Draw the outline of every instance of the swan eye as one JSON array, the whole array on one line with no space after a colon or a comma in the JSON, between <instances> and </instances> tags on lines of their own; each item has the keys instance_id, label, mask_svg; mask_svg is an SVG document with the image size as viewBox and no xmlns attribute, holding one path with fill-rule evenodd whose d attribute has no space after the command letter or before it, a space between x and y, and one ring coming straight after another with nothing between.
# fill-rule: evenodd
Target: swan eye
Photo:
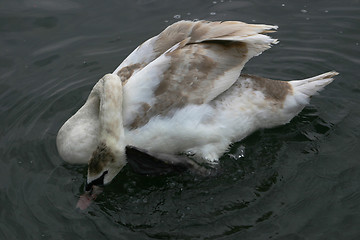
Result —
<instances>
[{"instance_id":1,"label":"swan eye","mask_svg":"<svg viewBox=\"0 0 360 240\"><path fill-rule=\"evenodd\" d=\"M108 170L104 171L102 175L98 178L94 180L89 183L86 184L85 190L87 191L91 191L93 186L95 185L96 186L103 186L104 184L104 179L105 175L109 172L107 171Z\"/></svg>"}]
</instances>

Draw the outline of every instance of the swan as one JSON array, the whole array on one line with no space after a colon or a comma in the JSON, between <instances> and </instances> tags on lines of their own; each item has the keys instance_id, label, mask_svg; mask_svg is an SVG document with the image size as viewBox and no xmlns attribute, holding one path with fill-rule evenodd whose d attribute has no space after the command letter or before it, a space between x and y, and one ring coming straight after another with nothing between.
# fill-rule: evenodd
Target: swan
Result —
<instances>
[{"instance_id":1,"label":"swan","mask_svg":"<svg viewBox=\"0 0 360 240\"><path fill-rule=\"evenodd\" d=\"M128 151L137 151L157 159L179 159L178 162L187 161L183 154L189 154L197 161L213 164L226 152L231 143L239 141L260 128L269 128L287 123L309 103L310 97L321 90L332 81L337 72L333 71L303 80L281 81L241 73L244 64L253 57L259 55L278 41L265 34L276 31L277 26L258 24L248 24L236 21L215 22L203 21L181 21L171 25L158 35L146 41L134 50L111 74L107 74L96 83L83 106L60 128L57 137L57 146L60 156L66 161L72 163L88 164L87 184L86 189L110 183L127 163Z\"/></svg>"}]
</instances>

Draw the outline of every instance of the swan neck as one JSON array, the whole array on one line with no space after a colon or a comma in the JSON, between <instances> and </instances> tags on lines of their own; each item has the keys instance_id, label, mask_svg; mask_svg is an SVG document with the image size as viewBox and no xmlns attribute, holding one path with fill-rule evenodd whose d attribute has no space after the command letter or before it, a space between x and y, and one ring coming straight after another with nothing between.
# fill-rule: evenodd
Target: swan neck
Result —
<instances>
[{"instance_id":1,"label":"swan neck","mask_svg":"<svg viewBox=\"0 0 360 240\"><path fill-rule=\"evenodd\" d=\"M122 114L122 86L120 78L116 75L112 74L106 74L99 82L100 85L98 93L100 101L99 111L100 129L100 141L112 147L116 147L124 141L124 132Z\"/></svg>"}]
</instances>

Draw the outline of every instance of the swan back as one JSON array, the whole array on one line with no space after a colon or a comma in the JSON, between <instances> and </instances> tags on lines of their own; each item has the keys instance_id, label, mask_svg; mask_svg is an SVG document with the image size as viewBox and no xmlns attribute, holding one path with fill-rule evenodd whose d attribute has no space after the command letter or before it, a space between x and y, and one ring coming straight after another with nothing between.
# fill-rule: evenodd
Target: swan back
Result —
<instances>
[{"instance_id":1,"label":"swan back","mask_svg":"<svg viewBox=\"0 0 360 240\"><path fill-rule=\"evenodd\" d=\"M199 105L208 103L230 87L238 78L245 63L254 56L258 55L278 41L263 34L278 27L267 25L256 25L239 22L211 22L201 21L197 22L181 21L170 26L157 36L147 41L133 51L114 72L121 77L124 84L124 102L123 106L124 126L131 129L135 129L144 125L153 117L158 115L167 116L171 115L175 110L191 104ZM134 66L140 67L134 70Z\"/></svg>"}]
</instances>

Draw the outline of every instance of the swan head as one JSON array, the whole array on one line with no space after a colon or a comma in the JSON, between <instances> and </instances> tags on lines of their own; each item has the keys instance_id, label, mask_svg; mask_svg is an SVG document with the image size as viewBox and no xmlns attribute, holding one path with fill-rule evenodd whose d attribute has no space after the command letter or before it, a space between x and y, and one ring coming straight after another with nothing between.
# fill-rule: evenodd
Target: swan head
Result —
<instances>
[{"instance_id":1,"label":"swan head","mask_svg":"<svg viewBox=\"0 0 360 240\"><path fill-rule=\"evenodd\" d=\"M102 186L110 183L126 164L126 157L124 151L120 151L110 147L105 143L100 143L95 150L92 155L89 162L88 167L88 171L86 187L86 191L90 191L94 185L97 186Z\"/></svg>"}]
</instances>

